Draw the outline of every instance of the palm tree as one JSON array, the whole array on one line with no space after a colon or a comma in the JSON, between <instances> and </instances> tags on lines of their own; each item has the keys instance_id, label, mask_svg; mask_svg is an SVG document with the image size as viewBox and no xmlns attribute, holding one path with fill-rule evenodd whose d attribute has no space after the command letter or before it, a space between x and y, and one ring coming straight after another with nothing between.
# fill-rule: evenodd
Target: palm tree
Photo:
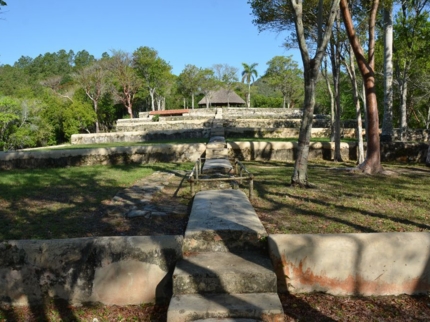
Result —
<instances>
[{"instance_id":1,"label":"palm tree","mask_svg":"<svg viewBox=\"0 0 430 322\"><path fill-rule=\"evenodd\" d=\"M247 104L248 109L250 106L250 92L251 80L253 83L255 79L254 76L258 78L258 73L256 69L255 68L258 64L259 63L254 63L250 65L246 64L247 63L242 63L243 69L241 76L242 74L242 82L246 82L248 85Z\"/></svg>"}]
</instances>

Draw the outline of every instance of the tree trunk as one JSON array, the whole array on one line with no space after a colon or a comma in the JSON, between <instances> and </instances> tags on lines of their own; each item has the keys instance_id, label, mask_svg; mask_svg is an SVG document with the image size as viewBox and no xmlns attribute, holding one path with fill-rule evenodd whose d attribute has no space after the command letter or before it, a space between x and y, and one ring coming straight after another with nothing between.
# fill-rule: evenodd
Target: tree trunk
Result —
<instances>
[{"instance_id":1,"label":"tree trunk","mask_svg":"<svg viewBox=\"0 0 430 322\"><path fill-rule=\"evenodd\" d=\"M429 129L430 121L430 107L429 105L428 111L426 123L426 127L427 131ZM430 152L430 149L429 150Z\"/></svg>"},{"instance_id":2,"label":"tree trunk","mask_svg":"<svg viewBox=\"0 0 430 322\"><path fill-rule=\"evenodd\" d=\"M331 36L332 28L339 3L339 0L334 0L325 27L322 26L322 20L323 0L319 0L319 11L321 14L318 23L318 37L314 59L310 59L305 37L302 18L302 1L291 0L291 4L294 10L295 20L295 28L304 67L305 95L302 121L299 136L297 152L297 156L291 181L291 185L310 186L307 176L308 159L314 109L315 105L315 86L322 60Z\"/></svg>"},{"instance_id":3,"label":"tree trunk","mask_svg":"<svg viewBox=\"0 0 430 322\"><path fill-rule=\"evenodd\" d=\"M392 60L393 56L393 8L391 3L389 7L385 7L383 11L384 15L384 112L383 117L382 128L381 141L390 142L394 139L393 126L393 64Z\"/></svg>"},{"instance_id":4,"label":"tree trunk","mask_svg":"<svg viewBox=\"0 0 430 322\"><path fill-rule=\"evenodd\" d=\"M346 30L364 82L368 121L367 129L368 133L367 138L367 152L366 159L357 167L364 172L370 174L381 172L383 169L381 165L380 158L379 118L375 88L374 65L374 32L377 8L379 4L379 0L373 0L371 12L369 20L369 30L368 61L365 60L363 51L358 38L354 30L352 18L349 11L347 0L340 0L340 6Z\"/></svg>"},{"instance_id":5,"label":"tree trunk","mask_svg":"<svg viewBox=\"0 0 430 322\"><path fill-rule=\"evenodd\" d=\"M334 129L335 121L335 103L334 96L329 79L327 69L327 63L325 58L324 60L324 67L322 71L322 75L323 75L326 82L327 91L328 91L330 99L330 116L331 120L330 129L330 142L334 142L335 140L335 127Z\"/></svg>"},{"instance_id":6,"label":"tree trunk","mask_svg":"<svg viewBox=\"0 0 430 322\"><path fill-rule=\"evenodd\" d=\"M334 138L335 146L334 157L334 161L342 161L340 150L340 141L341 137L340 128L340 115L341 111L340 94L340 67L339 36L337 31L333 37L331 44L331 54L330 56L331 60L333 81L334 89L335 109ZM336 30L340 30L340 18L339 13L336 16L336 22L337 26Z\"/></svg>"},{"instance_id":7,"label":"tree trunk","mask_svg":"<svg viewBox=\"0 0 430 322\"><path fill-rule=\"evenodd\" d=\"M309 185L307 173L309 150L312 126L314 106L315 106L315 88L316 78L311 76L305 76L305 94L303 114L298 142L297 154L294 171L290 182L294 185L298 185L303 187ZM305 74L311 74L310 68L305 66Z\"/></svg>"},{"instance_id":8,"label":"tree trunk","mask_svg":"<svg viewBox=\"0 0 430 322\"><path fill-rule=\"evenodd\" d=\"M150 88L149 91L150 96L151 100L151 110L154 111L155 111L155 98L154 100L155 89Z\"/></svg>"},{"instance_id":9,"label":"tree trunk","mask_svg":"<svg viewBox=\"0 0 430 322\"><path fill-rule=\"evenodd\" d=\"M354 63L352 59L353 55L352 48L353 47L349 46L348 51L349 58L349 62L345 63L346 68L350 79L353 91L353 101L356 108L356 118L357 124L356 128L357 150L357 163L360 164L364 161L364 150L363 143L362 124L362 120L360 103L358 87Z\"/></svg>"},{"instance_id":10,"label":"tree trunk","mask_svg":"<svg viewBox=\"0 0 430 322\"><path fill-rule=\"evenodd\" d=\"M98 104L97 100L93 100L94 109L96 117L95 123L95 127L96 133L99 133L100 132L99 128L98 113Z\"/></svg>"},{"instance_id":11,"label":"tree trunk","mask_svg":"<svg viewBox=\"0 0 430 322\"><path fill-rule=\"evenodd\" d=\"M404 76L400 82L400 111L401 117L400 121L401 137L401 141L405 141L406 140L407 128L407 99L408 83Z\"/></svg>"},{"instance_id":12,"label":"tree trunk","mask_svg":"<svg viewBox=\"0 0 430 322\"><path fill-rule=\"evenodd\" d=\"M283 107L285 110L286 106L286 95L284 95L283 98Z\"/></svg>"},{"instance_id":13,"label":"tree trunk","mask_svg":"<svg viewBox=\"0 0 430 322\"><path fill-rule=\"evenodd\" d=\"M250 108L250 96L251 98L250 89L250 83L251 85L250 81L248 84L248 88L247 103L247 107Z\"/></svg>"},{"instance_id":14,"label":"tree trunk","mask_svg":"<svg viewBox=\"0 0 430 322\"><path fill-rule=\"evenodd\" d=\"M194 99L195 101L194 97L194 93L192 93L192 108L194 111Z\"/></svg>"}]
</instances>

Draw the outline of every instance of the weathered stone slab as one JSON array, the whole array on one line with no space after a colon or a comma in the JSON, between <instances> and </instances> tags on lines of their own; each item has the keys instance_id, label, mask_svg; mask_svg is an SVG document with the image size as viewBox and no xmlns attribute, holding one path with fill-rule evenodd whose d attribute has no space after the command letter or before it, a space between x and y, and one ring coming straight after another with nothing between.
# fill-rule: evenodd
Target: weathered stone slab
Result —
<instances>
[{"instance_id":1,"label":"weathered stone slab","mask_svg":"<svg viewBox=\"0 0 430 322\"><path fill-rule=\"evenodd\" d=\"M250 253L244 252L239 253L219 252L215 253L211 252L205 252L203 253L194 253L187 256L177 263L173 276L173 291L174 295L199 293L264 293L266 292L277 293L277 280L270 260L267 255L263 256L257 252Z\"/></svg>"},{"instance_id":2,"label":"weathered stone slab","mask_svg":"<svg viewBox=\"0 0 430 322\"><path fill-rule=\"evenodd\" d=\"M233 167L228 159L207 159L204 164L202 169L202 173L204 174L217 173L217 172L222 173L229 173L233 171Z\"/></svg>"},{"instance_id":3,"label":"weathered stone slab","mask_svg":"<svg viewBox=\"0 0 430 322\"><path fill-rule=\"evenodd\" d=\"M229 154L229 150L226 148L217 148L213 149L207 148L206 151L206 159L224 158L228 158Z\"/></svg>"},{"instance_id":4,"label":"weathered stone slab","mask_svg":"<svg viewBox=\"0 0 430 322\"><path fill-rule=\"evenodd\" d=\"M184 239L183 250L185 252L224 251L228 251L252 249L260 249L265 246L264 241L267 233L254 210L245 193L239 190L211 190L199 192L195 195L189 220Z\"/></svg>"},{"instance_id":5,"label":"weathered stone slab","mask_svg":"<svg viewBox=\"0 0 430 322\"><path fill-rule=\"evenodd\" d=\"M280 322L284 322L284 315L281 303L277 293L261 293L257 294L192 294L173 296L169 306L167 320L169 322L184 322L202 319L209 319L213 318L222 319L255 319L261 321Z\"/></svg>"},{"instance_id":6,"label":"weathered stone slab","mask_svg":"<svg viewBox=\"0 0 430 322\"><path fill-rule=\"evenodd\" d=\"M418 232L420 233L379 233L312 235L269 235L269 249L279 281L278 290L297 293L318 291L339 295L361 295L368 296L428 293L430 289L430 269L429 265L430 249L430 233Z\"/></svg>"},{"instance_id":7,"label":"weathered stone slab","mask_svg":"<svg viewBox=\"0 0 430 322\"><path fill-rule=\"evenodd\" d=\"M209 141L207 145L207 148L225 148L226 144L225 138L222 136L212 136Z\"/></svg>"},{"instance_id":8,"label":"weathered stone slab","mask_svg":"<svg viewBox=\"0 0 430 322\"><path fill-rule=\"evenodd\" d=\"M82 238L58 240L35 240L7 241L0 244L0 303L16 305L25 305L42 302L51 298L63 299L75 305L87 302L100 302L107 305L123 305L149 303L157 299L166 300L171 292L167 282L177 260L182 256L181 252L182 236L140 236L138 237L112 237Z\"/></svg>"}]
</instances>

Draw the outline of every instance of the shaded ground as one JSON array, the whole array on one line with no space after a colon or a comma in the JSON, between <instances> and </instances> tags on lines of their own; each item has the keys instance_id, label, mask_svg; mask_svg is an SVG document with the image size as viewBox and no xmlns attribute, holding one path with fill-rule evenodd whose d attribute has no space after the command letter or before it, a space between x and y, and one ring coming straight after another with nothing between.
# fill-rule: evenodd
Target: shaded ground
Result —
<instances>
[{"instance_id":1,"label":"shaded ground","mask_svg":"<svg viewBox=\"0 0 430 322\"><path fill-rule=\"evenodd\" d=\"M271 233L326 233L404 231L429 231L430 203L429 168L412 166L385 166L395 174L388 176L367 176L333 169L333 163L314 163L310 165L309 175L311 182L317 185L317 189L291 189L287 184L292 172L292 164L278 163L248 162L247 166L256 176L255 187L256 197L252 202L267 231ZM57 183L52 176L50 185L41 181L35 186L22 175L17 178L23 182L22 187L0 183L0 211L4 225L0 229L0 237L21 234L21 238L30 238L37 233L26 228L37 223L37 217L42 216L40 229L52 230L50 235L44 231L36 238L61 238L86 236L139 235L184 234L188 216L168 216L149 219L139 218L124 218L110 219L106 217L106 208L115 194L125 186L111 179L96 179L102 171L95 170L72 179L76 184L69 184L61 172L54 174L60 178ZM430 321L430 300L428 296L412 297L408 296L368 297L364 298L348 297L339 297L323 294L304 294L296 295L280 294L285 313L285 321ZM64 303L48 303L42 307L16 309L0 308L0 321L166 321L167 305L115 307L70 307ZM163 191L154 197L153 202L159 206L176 204L188 207L191 201L188 185L179 175L173 178ZM135 169L121 169L120 175L131 175ZM7 193L13 194L17 198L5 198ZM139 172L136 179L146 175ZM60 227L66 225L71 228L65 230ZM25 194L28 189L36 191ZM86 230L83 234L78 226Z\"/></svg>"},{"instance_id":2,"label":"shaded ground","mask_svg":"<svg viewBox=\"0 0 430 322\"><path fill-rule=\"evenodd\" d=\"M387 321L430 321L430 299L426 296L413 297L404 296L367 297L363 298L351 297L339 297L317 293L315 294L303 294L297 295L281 294L280 298L284 308L286 322L301 321L317 322L322 321L376 321L380 322ZM162 322L166 321L168 305L129 306L123 307L111 306L71 307L64 303L49 303L44 306L29 308L0 308L0 321L24 321L28 322L43 321L79 321L102 322L127 321Z\"/></svg>"}]
</instances>

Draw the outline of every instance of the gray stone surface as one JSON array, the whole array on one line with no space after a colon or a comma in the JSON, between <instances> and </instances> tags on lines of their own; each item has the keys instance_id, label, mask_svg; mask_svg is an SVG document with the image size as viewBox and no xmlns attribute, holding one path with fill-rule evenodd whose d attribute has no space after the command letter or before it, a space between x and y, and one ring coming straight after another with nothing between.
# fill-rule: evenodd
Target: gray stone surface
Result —
<instances>
[{"instance_id":1,"label":"gray stone surface","mask_svg":"<svg viewBox=\"0 0 430 322\"><path fill-rule=\"evenodd\" d=\"M270 260L267 255L263 255L257 252L248 253L244 252L238 253L221 253L204 252L202 253L190 254L177 263L173 276L173 291L174 295L199 293L257 293L266 292L277 293L277 288L276 276Z\"/></svg>"},{"instance_id":2,"label":"gray stone surface","mask_svg":"<svg viewBox=\"0 0 430 322\"><path fill-rule=\"evenodd\" d=\"M285 321L282 307L277 293L263 293L257 294L253 294L192 294L173 296L169 307L167 319L168 322L183 322L209 318L226 319L224 318L236 319L240 318L279 322Z\"/></svg>"},{"instance_id":3,"label":"gray stone surface","mask_svg":"<svg viewBox=\"0 0 430 322\"><path fill-rule=\"evenodd\" d=\"M133 186L119 191L106 206L107 216L112 217L130 217L128 218L139 217L152 218L171 215L176 216L183 215L183 216L187 215L188 210L186 205L180 205L173 207L167 204L155 205L151 203L152 198L158 193L162 192L165 186L174 175L173 173L163 172L158 171L148 176L135 182Z\"/></svg>"},{"instance_id":4,"label":"gray stone surface","mask_svg":"<svg viewBox=\"0 0 430 322\"><path fill-rule=\"evenodd\" d=\"M430 289L430 269L429 265L430 243L430 232L410 232L406 233L374 233L313 235L309 234L285 235L269 235L269 248L279 281L279 290L297 293L320 291L338 295L377 295L426 294Z\"/></svg>"},{"instance_id":5,"label":"gray stone surface","mask_svg":"<svg viewBox=\"0 0 430 322\"><path fill-rule=\"evenodd\" d=\"M255 212L246 195L241 190L221 190L217 191L204 191L197 193L194 199L188 224L185 235L183 251L227 251L237 249L241 250L262 248L262 239L267 238L267 233Z\"/></svg>"},{"instance_id":6,"label":"gray stone surface","mask_svg":"<svg viewBox=\"0 0 430 322\"><path fill-rule=\"evenodd\" d=\"M137 237L111 237L81 238L57 240L35 240L7 241L0 244L0 304L9 304L17 306L43 302L53 298L63 299L74 305L79 305L86 302L101 303L108 305L123 305L148 303L153 302L157 299L167 299L171 293L167 282L176 262L182 255L181 250L182 236L139 236Z\"/></svg>"},{"instance_id":7,"label":"gray stone surface","mask_svg":"<svg viewBox=\"0 0 430 322\"><path fill-rule=\"evenodd\" d=\"M210 149L212 148L207 148L206 151L206 159L224 158L228 158L229 154L229 150L226 148L218 148Z\"/></svg>"},{"instance_id":8,"label":"gray stone surface","mask_svg":"<svg viewBox=\"0 0 430 322\"><path fill-rule=\"evenodd\" d=\"M205 144L162 144L142 146L115 147L109 148L79 149L62 149L46 151L41 151L37 150L33 151L11 152L0 152L0 169L7 170L17 168L65 167L70 166L77 166L101 164L104 165L141 163L166 162L194 162L202 155L205 150ZM105 143L105 142L90 141L86 143ZM97 134L87 134L91 136Z\"/></svg>"},{"instance_id":9,"label":"gray stone surface","mask_svg":"<svg viewBox=\"0 0 430 322\"><path fill-rule=\"evenodd\" d=\"M233 171L233 167L228 159L207 159L204 164L202 169L202 173L204 174L215 173L219 172L222 173L229 173Z\"/></svg>"}]
</instances>

